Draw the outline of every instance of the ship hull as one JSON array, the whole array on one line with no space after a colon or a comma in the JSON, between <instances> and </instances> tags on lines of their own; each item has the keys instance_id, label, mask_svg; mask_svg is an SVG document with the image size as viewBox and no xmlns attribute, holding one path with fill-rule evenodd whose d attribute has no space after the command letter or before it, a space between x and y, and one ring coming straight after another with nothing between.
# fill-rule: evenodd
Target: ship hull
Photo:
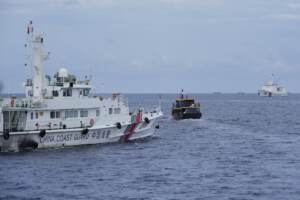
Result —
<instances>
[{"instance_id":1,"label":"ship hull","mask_svg":"<svg viewBox=\"0 0 300 200\"><path fill-rule=\"evenodd\" d=\"M16 152L21 151L27 149L36 149L55 148L75 146L83 145L102 144L114 143L122 141L125 141L121 139L124 137L126 128L132 124L128 124L121 127L120 129L114 126L110 127L95 127L89 128L87 133L83 133L85 129L68 129L52 130L46 131L46 133L42 138L40 135L40 131L22 132L12 132L9 134L9 138L3 139L5 138L3 133L0 133L0 144L1 152ZM128 141L134 141L132 140L142 139L151 136L155 133L155 123L158 118L154 118L148 123L142 122L137 126L135 130L129 138Z\"/></svg>"},{"instance_id":2,"label":"ship hull","mask_svg":"<svg viewBox=\"0 0 300 200\"><path fill-rule=\"evenodd\" d=\"M287 96L289 95L285 92L276 92L261 90L259 90L258 95L258 96L267 97L280 96L285 97L283 96Z\"/></svg>"},{"instance_id":3,"label":"ship hull","mask_svg":"<svg viewBox=\"0 0 300 200\"><path fill-rule=\"evenodd\" d=\"M173 113L173 119L176 120L191 119L200 119L202 117L202 113L201 112L199 113Z\"/></svg>"}]
</instances>

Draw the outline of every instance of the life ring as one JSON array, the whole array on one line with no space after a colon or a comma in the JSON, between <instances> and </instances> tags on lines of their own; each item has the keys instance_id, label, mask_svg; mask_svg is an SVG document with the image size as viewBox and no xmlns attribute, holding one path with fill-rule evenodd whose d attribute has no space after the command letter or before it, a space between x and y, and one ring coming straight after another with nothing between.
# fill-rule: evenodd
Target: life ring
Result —
<instances>
[{"instance_id":1,"label":"life ring","mask_svg":"<svg viewBox=\"0 0 300 200\"><path fill-rule=\"evenodd\" d=\"M85 135L90 131L88 130L90 129L86 128L82 130L82 134Z\"/></svg>"},{"instance_id":2,"label":"life ring","mask_svg":"<svg viewBox=\"0 0 300 200\"><path fill-rule=\"evenodd\" d=\"M118 122L117 121L116 126L119 130L120 128L121 130L122 126L120 122Z\"/></svg>"},{"instance_id":3,"label":"life ring","mask_svg":"<svg viewBox=\"0 0 300 200\"><path fill-rule=\"evenodd\" d=\"M93 118L91 118L90 121L90 126L93 126L95 122Z\"/></svg>"},{"instance_id":4,"label":"life ring","mask_svg":"<svg viewBox=\"0 0 300 200\"><path fill-rule=\"evenodd\" d=\"M9 131L7 130L3 132L3 136L4 140L8 140L10 136Z\"/></svg>"},{"instance_id":5,"label":"life ring","mask_svg":"<svg viewBox=\"0 0 300 200\"><path fill-rule=\"evenodd\" d=\"M39 135L42 139L46 134L46 129L45 131L44 129L40 131Z\"/></svg>"},{"instance_id":6,"label":"life ring","mask_svg":"<svg viewBox=\"0 0 300 200\"><path fill-rule=\"evenodd\" d=\"M148 125L150 122L149 118L145 117L144 120Z\"/></svg>"}]
</instances>

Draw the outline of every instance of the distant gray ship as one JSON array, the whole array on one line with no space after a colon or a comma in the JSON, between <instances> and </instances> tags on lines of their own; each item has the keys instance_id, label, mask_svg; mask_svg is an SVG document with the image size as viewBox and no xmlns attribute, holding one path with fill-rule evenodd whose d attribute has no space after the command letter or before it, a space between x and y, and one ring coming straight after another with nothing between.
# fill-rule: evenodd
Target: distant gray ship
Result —
<instances>
[{"instance_id":1,"label":"distant gray ship","mask_svg":"<svg viewBox=\"0 0 300 200\"><path fill-rule=\"evenodd\" d=\"M276 96L287 96L288 94L286 88L282 87L284 86L279 86L279 84L274 81L274 75L272 75L272 80L268 81L258 92L258 95L261 96L269 97Z\"/></svg>"}]
</instances>

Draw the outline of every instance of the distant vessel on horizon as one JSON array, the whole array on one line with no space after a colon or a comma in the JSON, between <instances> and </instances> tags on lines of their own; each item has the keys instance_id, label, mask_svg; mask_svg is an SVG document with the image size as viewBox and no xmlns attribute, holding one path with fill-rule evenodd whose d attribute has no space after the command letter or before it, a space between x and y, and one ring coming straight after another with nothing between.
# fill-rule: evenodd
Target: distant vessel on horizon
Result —
<instances>
[{"instance_id":1,"label":"distant vessel on horizon","mask_svg":"<svg viewBox=\"0 0 300 200\"><path fill-rule=\"evenodd\" d=\"M261 96L267 97L278 96L287 96L288 94L286 88L283 88L285 87L279 85L275 80L274 82L274 76L272 73L272 80L269 81L258 91L258 95Z\"/></svg>"},{"instance_id":2,"label":"distant vessel on horizon","mask_svg":"<svg viewBox=\"0 0 300 200\"><path fill-rule=\"evenodd\" d=\"M241 91L236 93L239 95L245 95L246 93Z\"/></svg>"},{"instance_id":3,"label":"distant vessel on horizon","mask_svg":"<svg viewBox=\"0 0 300 200\"><path fill-rule=\"evenodd\" d=\"M221 92L214 92L211 94L217 95L221 95L223 93Z\"/></svg>"}]
</instances>

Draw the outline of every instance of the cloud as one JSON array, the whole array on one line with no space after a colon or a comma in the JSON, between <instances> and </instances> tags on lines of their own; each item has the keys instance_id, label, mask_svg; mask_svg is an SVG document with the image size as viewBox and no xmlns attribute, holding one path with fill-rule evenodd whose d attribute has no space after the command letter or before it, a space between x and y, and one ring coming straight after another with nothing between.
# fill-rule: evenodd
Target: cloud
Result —
<instances>
[{"instance_id":1,"label":"cloud","mask_svg":"<svg viewBox=\"0 0 300 200\"><path fill-rule=\"evenodd\" d=\"M267 15L263 18L270 19L280 20L295 21L300 21L300 14L270 14L272 15Z\"/></svg>"},{"instance_id":2,"label":"cloud","mask_svg":"<svg viewBox=\"0 0 300 200\"><path fill-rule=\"evenodd\" d=\"M50 11L64 9L95 9L111 7L143 7L147 8L153 7L157 8L158 7L167 8L165 7L174 8L180 8L184 9L189 8L199 8L214 7L222 5L224 0L208 0L210 1L202 0L128 0L124 1L114 0L25 0L21 1L17 0L0 0L0 13L15 13L19 14L30 13L41 13L46 11Z\"/></svg>"},{"instance_id":3,"label":"cloud","mask_svg":"<svg viewBox=\"0 0 300 200\"><path fill-rule=\"evenodd\" d=\"M208 0L160 0L160 2L177 7L187 7L185 6L194 7L218 7L223 5L224 3L224 1L222 0L212 0L206 1Z\"/></svg>"},{"instance_id":4,"label":"cloud","mask_svg":"<svg viewBox=\"0 0 300 200\"><path fill-rule=\"evenodd\" d=\"M292 9L300 9L300 3L296 3L294 2L292 3L288 3L288 7Z\"/></svg>"},{"instance_id":5,"label":"cloud","mask_svg":"<svg viewBox=\"0 0 300 200\"><path fill-rule=\"evenodd\" d=\"M76 5L74 4L80 5L86 7L91 7L98 6L96 7L114 6L121 5L125 6L125 5L129 6L148 5L166 5L179 7L184 6L182 7L190 6L195 7L193 6L202 7L213 7L222 5L224 0L208 0L210 1L204 0L141 0L128 0L124 1L112 0L65 0L63 1L56 1L59 2L65 2L62 4L69 5Z\"/></svg>"}]
</instances>

